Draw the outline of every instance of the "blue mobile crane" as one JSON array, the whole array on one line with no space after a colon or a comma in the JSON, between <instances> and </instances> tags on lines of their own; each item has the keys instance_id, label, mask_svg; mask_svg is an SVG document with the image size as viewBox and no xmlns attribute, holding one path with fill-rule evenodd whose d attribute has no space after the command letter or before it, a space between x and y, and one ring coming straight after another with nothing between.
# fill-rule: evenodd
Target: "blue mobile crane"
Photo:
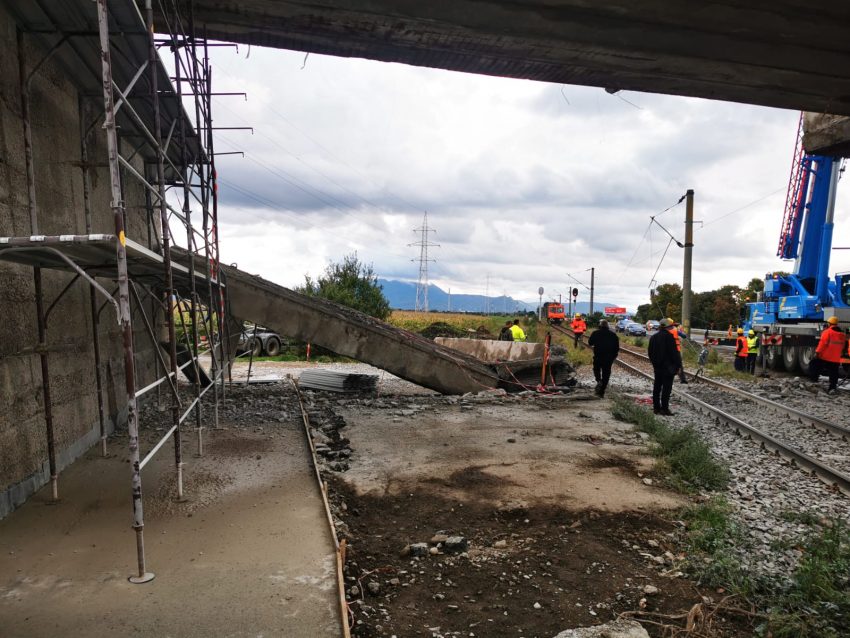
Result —
<instances>
[{"instance_id":1,"label":"blue mobile crane","mask_svg":"<svg viewBox=\"0 0 850 638\"><path fill-rule=\"evenodd\" d=\"M755 303L748 304L749 312L745 328L761 333L765 359L769 367L808 374L823 323L828 317L837 316L845 330L850 324L850 273L840 273L831 278L828 273L832 246L833 222L837 184L843 170L841 158L805 153L802 144L802 120L801 116L777 254L783 260L794 260L794 270L789 274L775 272L766 274L764 290Z\"/></svg>"}]
</instances>

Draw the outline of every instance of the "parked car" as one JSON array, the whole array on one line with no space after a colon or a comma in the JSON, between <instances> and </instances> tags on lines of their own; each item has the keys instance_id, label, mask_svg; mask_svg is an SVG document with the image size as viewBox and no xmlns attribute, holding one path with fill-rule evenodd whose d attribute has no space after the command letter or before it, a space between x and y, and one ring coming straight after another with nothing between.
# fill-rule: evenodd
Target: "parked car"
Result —
<instances>
[{"instance_id":1,"label":"parked car","mask_svg":"<svg viewBox=\"0 0 850 638\"><path fill-rule=\"evenodd\" d=\"M633 321L629 318L624 318L619 320L616 324L616 332L624 332L626 326Z\"/></svg>"},{"instance_id":2,"label":"parked car","mask_svg":"<svg viewBox=\"0 0 850 638\"><path fill-rule=\"evenodd\" d=\"M629 336L646 336L647 332L645 327L639 323L633 322L627 323L624 329L624 333Z\"/></svg>"},{"instance_id":3,"label":"parked car","mask_svg":"<svg viewBox=\"0 0 850 638\"><path fill-rule=\"evenodd\" d=\"M645 327L647 332L658 330L660 327L660 322L657 320L648 320Z\"/></svg>"},{"instance_id":4,"label":"parked car","mask_svg":"<svg viewBox=\"0 0 850 638\"><path fill-rule=\"evenodd\" d=\"M280 354L283 340L279 334L271 330L258 326L255 332L254 325L244 325L237 346L237 354L252 353L254 357L263 355L270 356L276 356Z\"/></svg>"}]
</instances>

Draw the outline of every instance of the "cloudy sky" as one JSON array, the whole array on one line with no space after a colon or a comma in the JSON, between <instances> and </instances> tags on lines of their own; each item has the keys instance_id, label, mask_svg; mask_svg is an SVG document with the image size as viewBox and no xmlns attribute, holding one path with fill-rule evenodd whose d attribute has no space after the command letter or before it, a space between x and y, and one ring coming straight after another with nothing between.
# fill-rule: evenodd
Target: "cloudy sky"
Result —
<instances>
[{"instance_id":1,"label":"cloudy sky","mask_svg":"<svg viewBox=\"0 0 850 638\"><path fill-rule=\"evenodd\" d=\"M417 229L427 210L432 240L430 281L455 293L484 294L503 294L534 301L539 285L554 296L576 285L586 301L588 292L567 275L589 284L588 268L596 268L596 299L634 307L647 301L651 281L681 283L682 251L673 244L662 261L669 237L649 220L653 214L679 241L684 239L684 202L670 209L690 187L696 191L693 289L706 290L728 283L744 285L751 277L790 267L775 256L798 117L796 112L686 98L637 93L608 94L601 89L487 77L353 59L242 47L215 50L213 69L216 91L246 91L249 98L219 97L214 104L216 126L253 126L255 131L221 131L216 151L245 151L218 159L222 260L291 287L355 250L383 278L415 280L418 273ZM835 246L850 246L850 196L839 188ZM850 270L850 251L835 251L830 271Z\"/></svg>"}]
</instances>

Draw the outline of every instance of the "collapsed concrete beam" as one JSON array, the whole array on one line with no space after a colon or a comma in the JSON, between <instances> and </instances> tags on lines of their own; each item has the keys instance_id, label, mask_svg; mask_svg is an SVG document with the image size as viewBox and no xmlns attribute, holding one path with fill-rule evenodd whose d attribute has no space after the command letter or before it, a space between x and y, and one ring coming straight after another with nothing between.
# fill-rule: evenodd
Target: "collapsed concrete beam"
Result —
<instances>
[{"instance_id":1,"label":"collapsed concrete beam","mask_svg":"<svg viewBox=\"0 0 850 638\"><path fill-rule=\"evenodd\" d=\"M256 322L282 334L326 348L334 352L375 366L404 379L445 394L460 394L498 387L499 379L493 370L477 359L437 344L423 337L389 325L352 309L318 298L305 296L256 276L250 275L235 268L222 266L225 277L230 313L239 320Z\"/></svg>"}]
</instances>

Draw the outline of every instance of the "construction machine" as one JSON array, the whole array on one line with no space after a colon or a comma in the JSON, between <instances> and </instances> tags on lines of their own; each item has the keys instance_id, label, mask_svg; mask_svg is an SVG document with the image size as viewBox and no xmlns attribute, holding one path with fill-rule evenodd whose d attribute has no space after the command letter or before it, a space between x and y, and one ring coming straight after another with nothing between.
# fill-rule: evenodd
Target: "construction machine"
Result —
<instances>
[{"instance_id":1,"label":"construction machine","mask_svg":"<svg viewBox=\"0 0 850 638\"><path fill-rule=\"evenodd\" d=\"M748 320L744 327L761 333L766 364L773 369L809 373L818 339L825 321L835 315L844 329L850 327L850 273L839 273L830 278L829 267L832 247L833 223L837 185L843 170L843 160L839 157L805 153L802 142L803 119L801 115L777 254L783 260L794 260L793 270L789 273L775 272L766 274L764 289L756 302L748 304Z\"/></svg>"}]
</instances>

